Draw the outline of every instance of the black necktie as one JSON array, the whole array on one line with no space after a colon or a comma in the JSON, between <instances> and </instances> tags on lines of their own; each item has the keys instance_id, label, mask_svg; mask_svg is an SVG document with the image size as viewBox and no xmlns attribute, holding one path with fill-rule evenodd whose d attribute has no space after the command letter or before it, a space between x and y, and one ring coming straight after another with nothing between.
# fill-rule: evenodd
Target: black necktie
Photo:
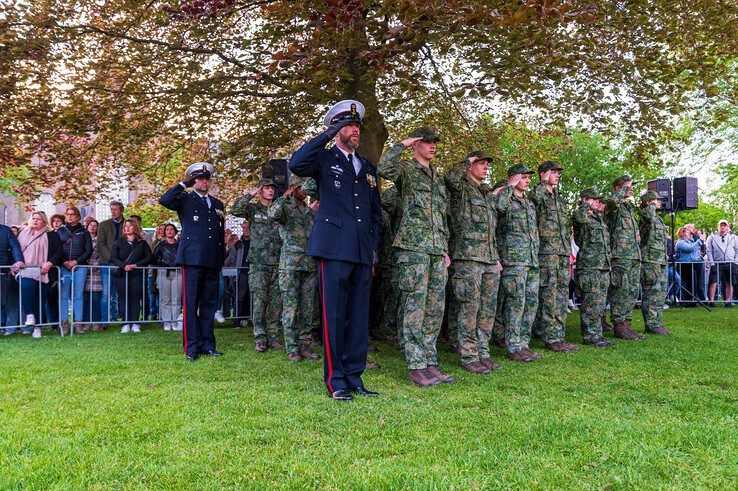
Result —
<instances>
[{"instance_id":1,"label":"black necktie","mask_svg":"<svg viewBox=\"0 0 738 491\"><path fill-rule=\"evenodd\" d=\"M358 169L357 166L354 162L352 153L349 153L347 156L349 163L353 168L355 172L355 173L358 177L359 172L361 167L359 165Z\"/></svg>"},{"instance_id":2,"label":"black necktie","mask_svg":"<svg viewBox=\"0 0 738 491\"><path fill-rule=\"evenodd\" d=\"M202 198L204 202L206 207L209 209L209 203L208 205L207 195L203 195L205 196L202 196Z\"/></svg>"}]
</instances>

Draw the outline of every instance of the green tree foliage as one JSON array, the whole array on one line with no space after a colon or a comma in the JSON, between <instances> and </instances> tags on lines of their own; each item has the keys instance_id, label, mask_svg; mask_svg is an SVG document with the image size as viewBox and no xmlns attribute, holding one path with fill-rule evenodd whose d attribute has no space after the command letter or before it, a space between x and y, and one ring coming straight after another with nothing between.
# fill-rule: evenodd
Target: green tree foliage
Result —
<instances>
[{"instance_id":1,"label":"green tree foliage","mask_svg":"<svg viewBox=\"0 0 738 491\"><path fill-rule=\"evenodd\" d=\"M258 165L271 156L282 156L311 133L329 102L348 97L361 99L369 107L362 145L364 154L376 160L389 133L387 118L408 122L417 120L408 101L425 100L431 105L463 106L460 114L493 114L502 118L532 111L548 126L574 121L597 130L616 128L643 149L632 156L652 154L649 149L668 139L673 117L691 106L697 93L703 113L710 114L717 105L736 100L735 81L725 76L738 48L738 4L716 0L698 2L654 0L588 2L577 0L548 0L475 2L456 0L244 0L138 1L40 0L6 6L0 17L0 158L4 165L23 166L39 155L48 163L31 167L31 176L19 188L31 195L43 182L75 182L58 187L57 198L89 197L115 166L125 165L134 182L145 185L144 169L165 163L179 150L217 162L225 176L239 178L258 171ZM213 141L220 143L216 156L212 152Z\"/></svg>"}]
</instances>

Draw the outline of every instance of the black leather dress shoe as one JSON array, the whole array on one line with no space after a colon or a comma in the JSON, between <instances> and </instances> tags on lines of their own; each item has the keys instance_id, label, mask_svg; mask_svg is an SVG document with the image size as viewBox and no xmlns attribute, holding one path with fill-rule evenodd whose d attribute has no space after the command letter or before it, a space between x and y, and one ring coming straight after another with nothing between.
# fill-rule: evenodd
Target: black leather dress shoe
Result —
<instances>
[{"instance_id":1,"label":"black leather dress shoe","mask_svg":"<svg viewBox=\"0 0 738 491\"><path fill-rule=\"evenodd\" d=\"M379 395L379 393L374 391L367 390L364 386L360 386L351 389L351 392L358 394L365 397L375 397Z\"/></svg>"},{"instance_id":2,"label":"black leather dress shoe","mask_svg":"<svg viewBox=\"0 0 738 491\"><path fill-rule=\"evenodd\" d=\"M186 360L189 361L193 362L197 360L199 355L192 353L186 355Z\"/></svg>"},{"instance_id":3,"label":"black leather dress shoe","mask_svg":"<svg viewBox=\"0 0 738 491\"><path fill-rule=\"evenodd\" d=\"M330 395L332 399L339 401L353 401L353 397L348 389L340 389L335 391Z\"/></svg>"},{"instance_id":4,"label":"black leather dress shoe","mask_svg":"<svg viewBox=\"0 0 738 491\"><path fill-rule=\"evenodd\" d=\"M223 353L213 350L211 351L206 351L202 353L203 355L210 356L217 356L215 357L223 356Z\"/></svg>"}]
</instances>

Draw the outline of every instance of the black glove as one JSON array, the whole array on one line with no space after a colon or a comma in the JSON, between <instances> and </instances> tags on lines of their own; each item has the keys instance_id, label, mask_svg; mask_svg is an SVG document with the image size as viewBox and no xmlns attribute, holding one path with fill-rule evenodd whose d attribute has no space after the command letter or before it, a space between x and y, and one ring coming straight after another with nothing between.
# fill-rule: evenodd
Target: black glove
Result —
<instances>
[{"instance_id":1,"label":"black glove","mask_svg":"<svg viewBox=\"0 0 738 491\"><path fill-rule=\"evenodd\" d=\"M190 188L195 185L196 179L195 177L190 177L183 181L182 180L182 184L187 188Z\"/></svg>"},{"instance_id":2,"label":"black glove","mask_svg":"<svg viewBox=\"0 0 738 491\"><path fill-rule=\"evenodd\" d=\"M334 138L341 129L351 123L352 121L347 120L343 120L332 124L323 132L331 138Z\"/></svg>"}]
</instances>

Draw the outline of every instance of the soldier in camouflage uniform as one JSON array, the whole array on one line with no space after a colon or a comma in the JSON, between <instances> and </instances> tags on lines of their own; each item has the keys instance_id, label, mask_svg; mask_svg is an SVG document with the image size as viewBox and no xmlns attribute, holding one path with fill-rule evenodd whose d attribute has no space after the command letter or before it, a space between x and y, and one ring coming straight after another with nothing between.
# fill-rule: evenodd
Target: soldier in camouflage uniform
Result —
<instances>
[{"instance_id":1,"label":"soldier in camouflage uniform","mask_svg":"<svg viewBox=\"0 0 738 491\"><path fill-rule=\"evenodd\" d=\"M318 283L316 265L314 259L306 255L306 250L316 213L309 208L305 201L306 195L302 188L304 179L294 175L290 179L290 188L268 208L268 217L277 224L282 243L279 265L279 285L282 297L282 323L286 349L289 361L318 360L319 356L310 350L311 332L319 328Z\"/></svg>"},{"instance_id":2,"label":"soldier in camouflage uniform","mask_svg":"<svg viewBox=\"0 0 738 491\"><path fill-rule=\"evenodd\" d=\"M492 343L501 348L506 348L502 310L504 296L498 291L494 323L491 338ZM493 198L496 199L496 195L509 184L507 179L502 179L495 182L491 188ZM496 236L499 234L499 228L498 226Z\"/></svg>"},{"instance_id":3,"label":"soldier in camouflage uniform","mask_svg":"<svg viewBox=\"0 0 738 491\"><path fill-rule=\"evenodd\" d=\"M249 278L249 286L253 301L252 319L257 351L263 352L269 349L283 349L278 337L281 301L278 283L278 266L282 243L277 224L268 217L268 209L272 202L276 187L271 179L263 179L254 192L248 192L236 201L231 211L234 216L245 218L251 223L251 243L247 259L250 265Z\"/></svg>"},{"instance_id":4,"label":"soldier in camouflage uniform","mask_svg":"<svg viewBox=\"0 0 738 491\"><path fill-rule=\"evenodd\" d=\"M634 208L630 201L633 194L632 186L635 184L629 175L622 175L613 182L614 191L612 195L605 200L605 216L610 234L612 257L611 281L608 297L611 306L610 319L614 326L614 335L618 338L630 340L641 340L645 338L632 330L631 324L632 314L638 296L640 279L641 259L638 234L638 225L634 215Z\"/></svg>"},{"instance_id":5,"label":"soldier in camouflage uniform","mask_svg":"<svg viewBox=\"0 0 738 491\"><path fill-rule=\"evenodd\" d=\"M533 326L534 336L543 340L547 349L557 352L569 353L579 348L565 341L565 329L570 272L570 264L571 246L567 223L567 210L557 188L563 168L553 161L545 161L538 168L540 181L529 194L530 199L535 203L537 215L540 244L539 250L540 280L538 311Z\"/></svg>"},{"instance_id":6,"label":"soldier in camouflage uniform","mask_svg":"<svg viewBox=\"0 0 738 491\"><path fill-rule=\"evenodd\" d=\"M376 274L373 285L375 297L375 301L371 310L375 328L378 332L378 336L383 337L392 344L400 344L400 338L397 325L397 319L399 300L399 291L395 285L397 251L392 246L396 234L396 230L399 223L399 198L396 186L391 186L381 193L382 217L382 238L378 255L378 261L376 265Z\"/></svg>"},{"instance_id":7,"label":"soldier in camouflage uniform","mask_svg":"<svg viewBox=\"0 0 738 491\"><path fill-rule=\"evenodd\" d=\"M577 255L577 276L580 289L582 293L582 303L580 307L580 326L584 344L600 347L612 346L612 343L603 338L601 319L606 309L607 293L610 282L610 266L611 258L609 233L602 215L604 205L601 200L602 196L595 188L587 188L580 193L581 202L572 215L572 221L575 242L580 249Z\"/></svg>"},{"instance_id":8,"label":"soldier in camouflage uniform","mask_svg":"<svg viewBox=\"0 0 738 491\"><path fill-rule=\"evenodd\" d=\"M656 210L661 209L661 202L657 193L650 191L641 196L641 210L639 223L640 237L640 248L642 261L641 276L642 300L641 305L646 333L661 335L667 335L671 332L663 327L663 311L668 287L667 272L667 228L662 219L657 215Z\"/></svg>"},{"instance_id":9,"label":"soldier in camouflage uniform","mask_svg":"<svg viewBox=\"0 0 738 491\"><path fill-rule=\"evenodd\" d=\"M400 194L402 215L393 244L397 251L397 285L401 292L398 322L402 335L405 356L409 369L409 380L422 387L453 382L455 378L442 372L438 366L436 345L443 317L447 269L450 261L447 252L448 229L446 219L446 189L442 178L430 162L435 155L436 143L439 139L433 128L422 127L415 130L410 138L396 144L381 157L378 168L378 175L395 183ZM413 160L400 160L404 149L413 147Z\"/></svg>"},{"instance_id":10,"label":"soldier in camouflage uniform","mask_svg":"<svg viewBox=\"0 0 738 491\"><path fill-rule=\"evenodd\" d=\"M539 241L535 205L526 195L530 182L530 177L534 172L523 164L516 164L508 169L509 185L500 191L497 197L497 212L498 216L497 237L501 263L503 267L501 280L502 312L508 358L514 361L529 362L541 357L529 348L531 329L537 311L539 282L539 266L538 257Z\"/></svg>"},{"instance_id":11,"label":"soldier in camouflage uniform","mask_svg":"<svg viewBox=\"0 0 738 491\"><path fill-rule=\"evenodd\" d=\"M481 182L487 175L490 159L483 150L469 153L467 159L454 166L445 178L450 197L449 229L450 233L449 251L452 261L450 270L451 296L448 319L450 333L456 333L462 367L468 371L479 374L489 374L491 370L502 368L492 361L489 350L489 343L494 322L501 267L496 249L495 236L497 218L496 199L487 185Z\"/></svg>"}]
</instances>

